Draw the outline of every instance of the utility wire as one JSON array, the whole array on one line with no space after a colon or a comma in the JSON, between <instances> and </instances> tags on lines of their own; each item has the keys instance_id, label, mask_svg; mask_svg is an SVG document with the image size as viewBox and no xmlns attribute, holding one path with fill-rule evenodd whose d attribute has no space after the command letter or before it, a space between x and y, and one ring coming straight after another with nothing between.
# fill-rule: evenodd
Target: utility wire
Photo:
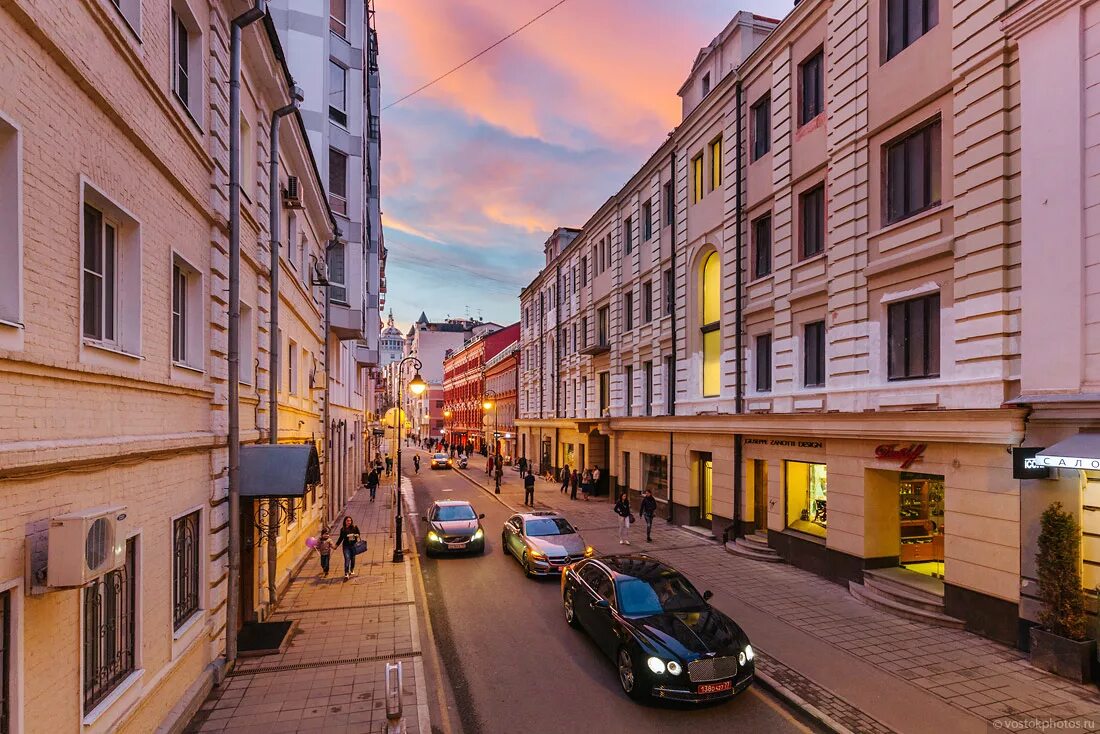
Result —
<instances>
[{"instance_id":1,"label":"utility wire","mask_svg":"<svg viewBox=\"0 0 1100 734\"><path fill-rule=\"evenodd\" d=\"M471 57L439 76L393 102L382 107L382 112L408 99L425 90L466 66L519 33L569 0L560 0L552 6Z\"/></svg>"}]
</instances>

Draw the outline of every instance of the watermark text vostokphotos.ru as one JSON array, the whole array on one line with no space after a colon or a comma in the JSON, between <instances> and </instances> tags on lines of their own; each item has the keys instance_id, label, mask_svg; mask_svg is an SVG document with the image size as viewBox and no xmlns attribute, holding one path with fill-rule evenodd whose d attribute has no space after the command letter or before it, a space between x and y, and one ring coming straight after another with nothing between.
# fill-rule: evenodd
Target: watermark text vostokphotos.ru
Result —
<instances>
[{"instance_id":1,"label":"watermark text vostokphotos.ru","mask_svg":"<svg viewBox=\"0 0 1100 734\"><path fill-rule=\"evenodd\" d=\"M1028 730L1049 731L1100 731L1100 723L1095 721L1079 720L1059 720L1051 718L1028 718L1024 719L1005 719L994 721L992 726L995 730L1018 731Z\"/></svg>"}]
</instances>

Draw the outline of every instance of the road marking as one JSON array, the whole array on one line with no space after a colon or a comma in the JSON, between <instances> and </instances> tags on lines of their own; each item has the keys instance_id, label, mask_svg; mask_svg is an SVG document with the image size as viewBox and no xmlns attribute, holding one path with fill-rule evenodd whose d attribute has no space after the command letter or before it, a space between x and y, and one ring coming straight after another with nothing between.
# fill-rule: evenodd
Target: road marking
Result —
<instances>
[{"instance_id":1,"label":"road marking","mask_svg":"<svg viewBox=\"0 0 1100 734\"><path fill-rule=\"evenodd\" d=\"M440 491L445 492L453 492L453 489L443 489Z\"/></svg>"},{"instance_id":2,"label":"road marking","mask_svg":"<svg viewBox=\"0 0 1100 734\"><path fill-rule=\"evenodd\" d=\"M753 694L799 730L808 734L813 734L813 730L809 728L795 717L781 705L769 696L763 695L757 687L753 686L748 690Z\"/></svg>"}]
</instances>

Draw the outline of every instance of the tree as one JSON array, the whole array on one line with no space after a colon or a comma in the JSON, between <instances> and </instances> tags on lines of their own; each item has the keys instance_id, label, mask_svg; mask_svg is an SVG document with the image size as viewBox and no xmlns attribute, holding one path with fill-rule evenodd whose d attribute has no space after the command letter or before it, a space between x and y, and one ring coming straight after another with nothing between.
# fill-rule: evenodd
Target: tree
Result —
<instances>
[{"instance_id":1,"label":"tree","mask_svg":"<svg viewBox=\"0 0 1100 734\"><path fill-rule=\"evenodd\" d=\"M1038 541L1039 551L1036 556L1041 605L1040 621L1044 628L1053 634L1079 641L1087 639L1085 605L1080 572L1080 529L1073 515L1065 511L1060 502L1055 502L1048 507L1041 516L1041 526Z\"/></svg>"}]
</instances>

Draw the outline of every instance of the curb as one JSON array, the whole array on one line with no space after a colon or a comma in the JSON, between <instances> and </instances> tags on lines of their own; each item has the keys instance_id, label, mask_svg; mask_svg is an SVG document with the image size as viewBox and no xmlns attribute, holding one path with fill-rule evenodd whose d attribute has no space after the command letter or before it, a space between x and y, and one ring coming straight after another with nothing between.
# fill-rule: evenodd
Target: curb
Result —
<instances>
[{"instance_id":1,"label":"curb","mask_svg":"<svg viewBox=\"0 0 1100 734\"><path fill-rule=\"evenodd\" d=\"M784 686L767 674L757 670L755 674L755 680L763 688L793 707L801 711L810 719L835 734L857 734L850 729L837 722L816 707L804 700L794 692Z\"/></svg>"}]
</instances>

